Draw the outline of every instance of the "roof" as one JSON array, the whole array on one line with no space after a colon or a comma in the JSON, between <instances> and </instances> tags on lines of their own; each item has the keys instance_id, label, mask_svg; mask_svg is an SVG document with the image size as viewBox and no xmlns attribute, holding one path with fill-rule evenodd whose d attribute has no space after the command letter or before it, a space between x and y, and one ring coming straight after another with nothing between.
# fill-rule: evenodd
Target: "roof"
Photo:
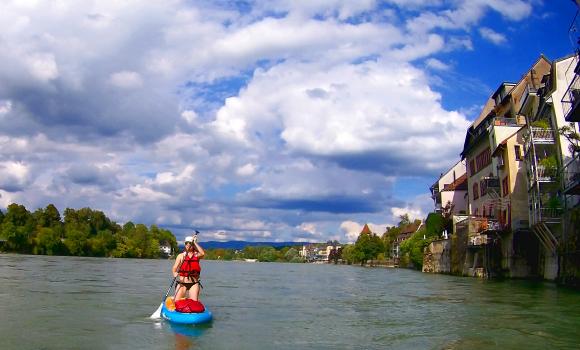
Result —
<instances>
[{"instance_id":1,"label":"roof","mask_svg":"<svg viewBox=\"0 0 580 350\"><path fill-rule=\"evenodd\" d=\"M464 174L458 178L453 182L451 184L447 184L445 185L443 190L441 191L450 191L463 190L467 190L467 174Z\"/></svg>"},{"instance_id":2,"label":"roof","mask_svg":"<svg viewBox=\"0 0 580 350\"><path fill-rule=\"evenodd\" d=\"M486 130L478 130L482 127L485 126L484 121L493 117L495 117L495 103L493 98L501 89L505 85L512 85L513 83L502 82L496 91L487 101L479 116L476 119L470 126L467 131L464 143L463 151L460 153L462 159L466 158L467 154L474 144L480 141L480 137L486 133ZM542 54L538 58L515 85L509 90L508 95L511 94L514 89L525 82L529 74L532 80L538 66L542 61L551 66L551 61Z\"/></svg>"},{"instance_id":3,"label":"roof","mask_svg":"<svg viewBox=\"0 0 580 350\"><path fill-rule=\"evenodd\" d=\"M370 234L368 235L372 234L372 232L368 226L369 225L365 223L365 224L360 234Z\"/></svg>"},{"instance_id":4,"label":"roof","mask_svg":"<svg viewBox=\"0 0 580 350\"><path fill-rule=\"evenodd\" d=\"M411 234L417 231L422 224L420 221L417 221L410 224L406 225L401 228L401 234L399 235L407 234Z\"/></svg>"}]
</instances>

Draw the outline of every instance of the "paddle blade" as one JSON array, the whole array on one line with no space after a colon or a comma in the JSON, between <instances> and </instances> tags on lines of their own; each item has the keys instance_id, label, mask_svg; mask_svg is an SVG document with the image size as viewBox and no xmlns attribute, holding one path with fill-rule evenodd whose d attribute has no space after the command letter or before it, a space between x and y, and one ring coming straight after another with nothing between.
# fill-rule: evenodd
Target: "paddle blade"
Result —
<instances>
[{"instance_id":1,"label":"paddle blade","mask_svg":"<svg viewBox=\"0 0 580 350\"><path fill-rule=\"evenodd\" d=\"M152 319L159 319L161 318L161 314L162 306L164 304L160 304L158 308L150 317Z\"/></svg>"}]
</instances>

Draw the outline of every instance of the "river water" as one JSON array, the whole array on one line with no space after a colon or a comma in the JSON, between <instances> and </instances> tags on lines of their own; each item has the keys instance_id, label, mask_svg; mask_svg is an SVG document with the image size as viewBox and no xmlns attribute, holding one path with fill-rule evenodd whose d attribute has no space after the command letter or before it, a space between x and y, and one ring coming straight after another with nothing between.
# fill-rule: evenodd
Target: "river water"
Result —
<instances>
[{"instance_id":1,"label":"river water","mask_svg":"<svg viewBox=\"0 0 580 350\"><path fill-rule=\"evenodd\" d=\"M578 349L580 345L580 292L559 288L550 283L517 281L489 281L441 275L431 275L403 269L363 268L355 266L202 261L202 301L214 314L214 322L202 327L175 327L167 322L148 319L158 306L171 280L171 261L11 255L0 255L0 349L324 349Z\"/></svg>"}]
</instances>

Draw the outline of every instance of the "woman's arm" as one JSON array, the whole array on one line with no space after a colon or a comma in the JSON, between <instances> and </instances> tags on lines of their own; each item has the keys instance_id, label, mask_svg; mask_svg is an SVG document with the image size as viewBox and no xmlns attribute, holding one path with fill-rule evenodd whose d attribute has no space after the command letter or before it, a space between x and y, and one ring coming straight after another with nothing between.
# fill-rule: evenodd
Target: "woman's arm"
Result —
<instances>
[{"instance_id":1,"label":"woman's arm","mask_svg":"<svg viewBox=\"0 0 580 350\"><path fill-rule=\"evenodd\" d=\"M200 259L204 257L205 253L203 249L199 244L197 241L195 238L194 243L196 247L198 259L199 257Z\"/></svg>"},{"instance_id":2,"label":"woman's arm","mask_svg":"<svg viewBox=\"0 0 580 350\"><path fill-rule=\"evenodd\" d=\"M183 253L180 253L176 258L175 262L172 268L172 272L174 277L177 277L179 268L180 268L182 260L183 260Z\"/></svg>"}]
</instances>

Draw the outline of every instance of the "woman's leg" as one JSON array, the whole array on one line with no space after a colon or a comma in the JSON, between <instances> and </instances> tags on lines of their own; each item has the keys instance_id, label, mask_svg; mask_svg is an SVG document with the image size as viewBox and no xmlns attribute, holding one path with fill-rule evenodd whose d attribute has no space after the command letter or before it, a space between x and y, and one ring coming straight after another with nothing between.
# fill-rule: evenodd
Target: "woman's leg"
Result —
<instances>
[{"instance_id":1,"label":"woman's leg","mask_svg":"<svg viewBox=\"0 0 580 350\"><path fill-rule=\"evenodd\" d=\"M192 286L189 292L189 297L193 300L198 301L199 299L200 287L199 280L196 279L196 284Z\"/></svg>"},{"instance_id":2,"label":"woman's leg","mask_svg":"<svg viewBox=\"0 0 580 350\"><path fill-rule=\"evenodd\" d=\"M176 301L185 298L186 288L180 284L177 284L174 301Z\"/></svg>"}]
</instances>

